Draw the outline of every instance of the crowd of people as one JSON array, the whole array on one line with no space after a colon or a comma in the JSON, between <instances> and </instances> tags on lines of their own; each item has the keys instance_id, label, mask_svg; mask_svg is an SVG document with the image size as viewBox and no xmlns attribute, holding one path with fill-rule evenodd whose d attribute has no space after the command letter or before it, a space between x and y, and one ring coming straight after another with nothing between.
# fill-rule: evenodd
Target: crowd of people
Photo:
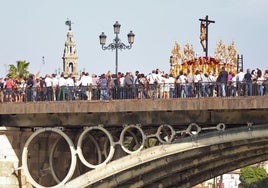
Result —
<instances>
[{"instance_id":1,"label":"crowd of people","mask_svg":"<svg viewBox=\"0 0 268 188\"><path fill-rule=\"evenodd\" d=\"M175 76L164 72L157 69L153 70L148 74L141 73L137 70L134 74L131 72L113 74L109 72L99 75L82 72L80 76L76 78L73 74L65 75L48 74L42 77L39 77L32 74L27 78L12 78L10 74L5 78L0 78L0 102L20 102L43 101L78 100L103 100L126 99L163 99L174 98L197 97L228 97L243 96L268 95L268 69L263 74L260 69L252 70L248 69L244 73L242 69L237 73L227 72L223 66L218 76L212 72L204 73L198 70L194 73L189 72L185 73L181 71Z\"/></svg>"}]
</instances>

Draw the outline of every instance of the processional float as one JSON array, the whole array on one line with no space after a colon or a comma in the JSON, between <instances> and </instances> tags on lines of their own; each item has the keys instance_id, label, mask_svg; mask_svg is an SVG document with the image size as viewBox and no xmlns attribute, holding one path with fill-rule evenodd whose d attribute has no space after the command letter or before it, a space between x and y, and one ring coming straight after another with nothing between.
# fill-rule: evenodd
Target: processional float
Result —
<instances>
[{"instance_id":1,"label":"processional float","mask_svg":"<svg viewBox=\"0 0 268 188\"><path fill-rule=\"evenodd\" d=\"M184 45L183 49L181 49L181 45L177 42L175 42L175 45L171 52L172 54L170 57L170 72L175 78L181 70L185 75L189 72L193 74L198 70L203 72L203 73L208 75L212 72L216 76L218 75L222 67L225 67L225 71L236 74L241 67L241 63L239 63L239 56L238 56L234 41L232 41L227 47L221 39L217 44L217 46L214 53L214 57L208 56L208 27L209 23L215 23L214 21L208 20L208 16L206 16L206 19L198 19L201 21L200 26L200 42L206 55L197 57L192 45L188 43Z\"/></svg>"}]
</instances>

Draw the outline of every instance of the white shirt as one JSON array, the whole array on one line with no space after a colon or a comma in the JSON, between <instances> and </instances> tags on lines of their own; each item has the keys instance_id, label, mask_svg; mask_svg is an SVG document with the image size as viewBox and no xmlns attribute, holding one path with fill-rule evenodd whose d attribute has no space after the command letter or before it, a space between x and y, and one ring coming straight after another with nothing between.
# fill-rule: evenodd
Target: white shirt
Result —
<instances>
[{"instance_id":1,"label":"white shirt","mask_svg":"<svg viewBox=\"0 0 268 188\"><path fill-rule=\"evenodd\" d=\"M181 84L186 84L187 77L186 76L182 74L182 75L179 76L179 80Z\"/></svg>"},{"instance_id":2,"label":"white shirt","mask_svg":"<svg viewBox=\"0 0 268 188\"><path fill-rule=\"evenodd\" d=\"M236 87L236 77L234 77L236 76L232 77L232 86L235 87Z\"/></svg>"},{"instance_id":3,"label":"white shirt","mask_svg":"<svg viewBox=\"0 0 268 188\"><path fill-rule=\"evenodd\" d=\"M240 72L234 77L236 77L236 81L238 81L242 82L244 78L245 73L241 72Z\"/></svg>"},{"instance_id":4,"label":"white shirt","mask_svg":"<svg viewBox=\"0 0 268 188\"><path fill-rule=\"evenodd\" d=\"M45 79L46 87L51 87L52 85L52 79L50 77L46 77Z\"/></svg>"},{"instance_id":5,"label":"white shirt","mask_svg":"<svg viewBox=\"0 0 268 188\"><path fill-rule=\"evenodd\" d=\"M211 82L216 82L216 79L211 73L208 77L208 81Z\"/></svg>"},{"instance_id":6,"label":"white shirt","mask_svg":"<svg viewBox=\"0 0 268 188\"><path fill-rule=\"evenodd\" d=\"M201 75L200 74L196 74L195 76L194 74L194 82L197 83L200 81L201 81Z\"/></svg>"},{"instance_id":7,"label":"white shirt","mask_svg":"<svg viewBox=\"0 0 268 188\"><path fill-rule=\"evenodd\" d=\"M55 77L53 77L52 80L52 85L53 87L57 87L59 83L59 80Z\"/></svg>"},{"instance_id":8,"label":"white shirt","mask_svg":"<svg viewBox=\"0 0 268 188\"><path fill-rule=\"evenodd\" d=\"M170 88L175 88L175 78L171 76L170 76L167 81L167 83L169 83Z\"/></svg>"},{"instance_id":9,"label":"white shirt","mask_svg":"<svg viewBox=\"0 0 268 188\"><path fill-rule=\"evenodd\" d=\"M59 84L58 82L59 86L66 86L66 79L64 77L60 77L59 80Z\"/></svg>"},{"instance_id":10,"label":"white shirt","mask_svg":"<svg viewBox=\"0 0 268 188\"><path fill-rule=\"evenodd\" d=\"M70 77L69 76L66 80L66 86L74 86L74 80Z\"/></svg>"},{"instance_id":11,"label":"white shirt","mask_svg":"<svg viewBox=\"0 0 268 188\"><path fill-rule=\"evenodd\" d=\"M208 77L207 77L203 74L200 75L201 77L202 82L207 84L208 81L209 83Z\"/></svg>"},{"instance_id":12,"label":"white shirt","mask_svg":"<svg viewBox=\"0 0 268 188\"><path fill-rule=\"evenodd\" d=\"M92 78L92 77L88 75L89 76L83 75L80 80L81 81L81 85L84 86L88 86L93 83Z\"/></svg>"},{"instance_id":13,"label":"white shirt","mask_svg":"<svg viewBox=\"0 0 268 188\"><path fill-rule=\"evenodd\" d=\"M124 80L125 78L124 77L120 77L119 82L120 80L120 86L123 87L124 87Z\"/></svg>"},{"instance_id":14,"label":"white shirt","mask_svg":"<svg viewBox=\"0 0 268 188\"><path fill-rule=\"evenodd\" d=\"M149 84L153 84L154 83L154 79L151 73L145 78L149 81Z\"/></svg>"},{"instance_id":15,"label":"white shirt","mask_svg":"<svg viewBox=\"0 0 268 188\"><path fill-rule=\"evenodd\" d=\"M257 83L258 85L262 85L263 83L264 78L262 76L257 78Z\"/></svg>"}]
</instances>

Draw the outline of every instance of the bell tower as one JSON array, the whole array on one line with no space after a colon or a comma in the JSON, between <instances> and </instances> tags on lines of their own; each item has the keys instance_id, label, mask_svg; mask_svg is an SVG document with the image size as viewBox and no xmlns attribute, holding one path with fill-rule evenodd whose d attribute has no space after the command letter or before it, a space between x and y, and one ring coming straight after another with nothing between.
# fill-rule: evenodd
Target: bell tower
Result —
<instances>
[{"instance_id":1,"label":"bell tower","mask_svg":"<svg viewBox=\"0 0 268 188\"><path fill-rule=\"evenodd\" d=\"M76 77L78 76L78 58L77 54L76 45L74 41L74 37L72 31L71 24L72 26L71 20L70 20L66 19L68 20L64 23L68 26L69 26L69 29L67 33L67 38L65 42L65 46L63 55L62 60L63 58L63 71L64 75L68 75L71 74Z\"/></svg>"}]
</instances>

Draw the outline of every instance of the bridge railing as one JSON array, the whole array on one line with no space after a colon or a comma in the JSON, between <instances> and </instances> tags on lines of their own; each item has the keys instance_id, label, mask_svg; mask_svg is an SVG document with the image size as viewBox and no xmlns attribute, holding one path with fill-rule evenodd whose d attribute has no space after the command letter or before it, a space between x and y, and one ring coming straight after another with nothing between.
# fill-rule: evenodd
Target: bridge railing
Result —
<instances>
[{"instance_id":1,"label":"bridge railing","mask_svg":"<svg viewBox=\"0 0 268 188\"><path fill-rule=\"evenodd\" d=\"M125 86L116 86L116 85L103 88L96 86L70 86L37 88L33 87L30 88L24 87L9 89L2 89L0 92L0 102L23 102L46 101L78 100L111 100L134 99L166 99L170 98L205 97L225 97L248 96L259 96L268 95L268 82L263 81L249 82L231 82L223 83L225 84L214 82L182 83L144 84L136 84Z\"/></svg>"}]
</instances>

